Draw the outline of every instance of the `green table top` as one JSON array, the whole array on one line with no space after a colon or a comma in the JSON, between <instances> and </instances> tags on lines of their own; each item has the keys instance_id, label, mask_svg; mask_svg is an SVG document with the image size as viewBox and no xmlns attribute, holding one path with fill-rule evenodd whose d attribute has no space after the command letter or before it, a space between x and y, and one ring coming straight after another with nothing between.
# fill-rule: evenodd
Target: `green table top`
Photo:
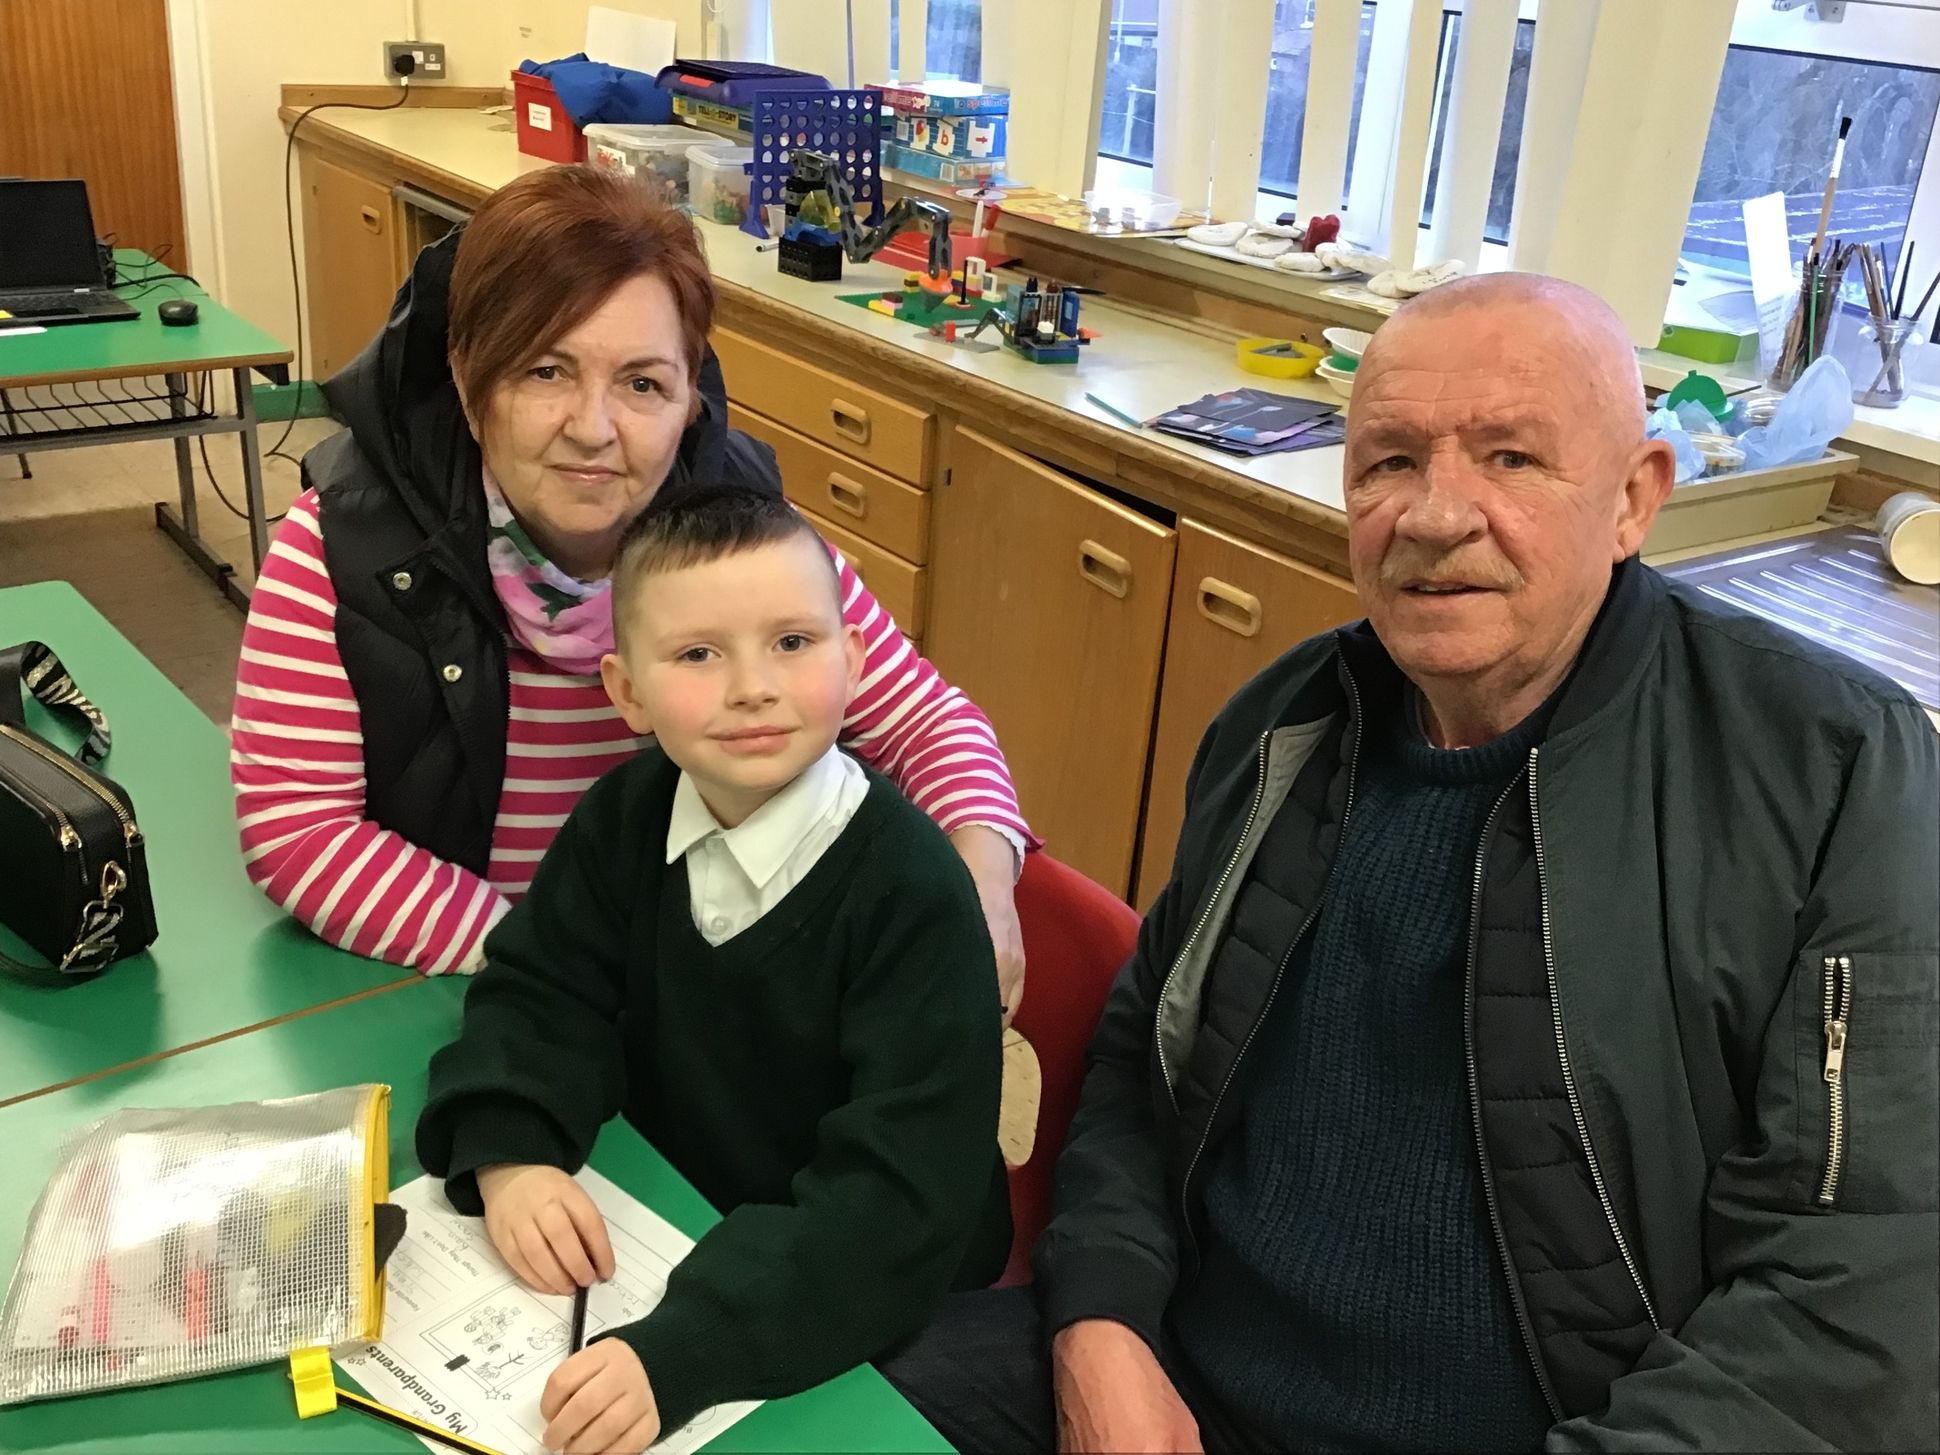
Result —
<instances>
[{"instance_id":1,"label":"green table top","mask_svg":"<svg viewBox=\"0 0 1940 1455\"><path fill-rule=\"evenodd\" d=\"M52 1173L65 1134L118 1107L203 1105L290 1096L371 1081L391 1084L390 1159L394 1186L420 1176L413 1140L429 1057L457 1031L463 984L430 981L270 1027L0 1109L0 1140L10 1165L0 1196L0 1268L14 1268L33 1201ZM413 1437L348 1411L299 1422L285 1368L279 1365L134 1390L0 1409L0 1450L52 1452L194 1452L198 1455L239 1455L243 1452L374 1452L422 1449ZM871 1369L862 1367L804 1394L766 1404L718 1437L709 1448L725 1451L948 1450L934 1430ZM590 1165L692 1237L718 1220L713 1210L631 1127L619 1120L605 1128Z\"/></svg>"},{"instance_id":2,"label":"green table top","mask_svg":"<svg viewBox=\"0 0 1940 1455\"><path fill-rule=\"evenodd\" d=\"M115 737L106 772L129 791L144 835L160 933L148 951L115 964L98 977L52 988L0 977L0 1103L85 1075L414 977L396 968L330 949L250 886L240 861L224 735L66 582L49 582L0 590L0 645L36 639L46 642L107 716ZM28 726L65 747L78 746L79 733L29 701ZM17 958L36 959L17 938L0 928L0 947Z\"/></svg>"},{"instance_id":3,"label":"green table top","mask_svg":"<svg viewBox=\"0 0 1940 1455\"><path fill-rule=\"evenodd\" d=\"M0 386L19 387L32 383L148 375L244 366L282 369L294 356L289 348L258 327L226 309L198 287L180 278L152 285L137 285L117 290L142 313L138 320L51 327L41 332L13 333L0 320ZM187 326L163 326L156 312L158 305L172 297L191 299L199 306L198 322ZM139 276L159 270L153 260L133 249L117 249L117 264L124 274Z\"/></svg>"}]
</instances>

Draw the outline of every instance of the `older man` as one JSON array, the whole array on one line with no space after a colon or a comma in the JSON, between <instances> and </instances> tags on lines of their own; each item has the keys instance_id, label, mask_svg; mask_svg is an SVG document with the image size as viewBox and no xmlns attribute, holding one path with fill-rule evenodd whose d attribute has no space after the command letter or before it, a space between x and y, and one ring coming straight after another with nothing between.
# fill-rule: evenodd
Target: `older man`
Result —
<instances>
[{"instance_id":1,"label":"older man","mask_svg":"<svg viewBox=\"0 0 1940 1455\"><path fill-rule=\"evenodd\" d=\"M1241 691L1212 725L1193 765L1175 870L1106 1006L1036 1262L1037 1289L966 1296L887 1372L965 1450L1356 1449L1933 1448L1940 1410L1936 1027L1940 1020L1940 747L1907 695L1861 667L1665 582L1635 558L1673 479L1669 448L1644 440L1640 379L1624 329L1593 295L1553 280L1501 275L1449 286L1407 306L1377 334L1359 373L1345 456L1351 563L1367 622L1301 644Z\"/></svg>"}]
</instances>

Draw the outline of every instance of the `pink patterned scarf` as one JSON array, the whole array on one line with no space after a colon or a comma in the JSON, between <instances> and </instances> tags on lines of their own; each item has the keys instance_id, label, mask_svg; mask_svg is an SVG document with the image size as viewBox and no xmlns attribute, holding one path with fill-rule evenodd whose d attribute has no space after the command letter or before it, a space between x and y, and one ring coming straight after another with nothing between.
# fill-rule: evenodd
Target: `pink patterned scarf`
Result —
<instances>
[{"instance_id":1,"label":"pink patterned scarf","mask_svg":"<svg viewBox=\"0 0 1940 1455\"><path fill-rule=\"evenodd\" d=\"M563 673L584 676L597 675L601 656L615 649L609 580L582 582L548 561L519 522L488 469L482 478L488 513L487 555L495 591L505 610L511 635L517 642Z\"/></svg>"}]
</instances>

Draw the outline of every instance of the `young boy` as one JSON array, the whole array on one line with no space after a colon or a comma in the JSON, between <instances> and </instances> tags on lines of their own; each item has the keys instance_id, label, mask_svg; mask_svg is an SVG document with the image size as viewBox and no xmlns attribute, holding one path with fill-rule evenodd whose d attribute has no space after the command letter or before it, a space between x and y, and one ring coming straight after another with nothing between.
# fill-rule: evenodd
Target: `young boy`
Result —
<instances>
[{"instance_id":1,"label":"young boy","mask_svg":"<svg viewBox=\"0 0 1940 1455\"><path fill-rule=\"evenodd\" d=\"M996 1149L1001 1020L993 953L973 883L947 840L915 806L833 746L864 659L858 631L843 625L831 558L811 527L782 499L735 492L644 515L630 530L612 573L617 651L601 662L605 687L627 724L658 743L587 791L546 855L527 896L490 935L457 1041L434 1057L417 1150L460 1211L484 1214L490 1239L524 1283L561 1294L615 1271L602 1217L569 1174L582 1166L603 1123L620 1111L725 1215L676 1269L657 1308L563 1362L542 1397L549 1448L638 1450L719 1401L791 1395L878 1356L920 1328L946 1292L988 1284L1002 1270L1010 1234L1004 1175Z\"/></svg>"}]
</instances>

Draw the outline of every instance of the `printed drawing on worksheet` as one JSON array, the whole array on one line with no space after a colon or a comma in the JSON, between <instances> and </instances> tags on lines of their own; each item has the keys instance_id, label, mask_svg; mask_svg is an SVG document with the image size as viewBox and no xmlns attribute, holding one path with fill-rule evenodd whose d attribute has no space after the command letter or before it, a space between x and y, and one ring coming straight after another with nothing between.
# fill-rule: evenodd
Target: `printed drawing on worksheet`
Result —
<instances>
[{"instance_id":1,"label":"printed drawing on worksheet","mask_svg":"<svg viewBox=\"0 0 1940 1455\"><path fill-rule=\"evenodd\" d=\"M387 1299L383 1338L339 1352L338 1362L374 1397L510 1455L541 1455L544 1420L538 1409L546 1381L567 1357L572 1300L527 1290L492 1248L481 1221L454 1212L437 1180L426 1176L394 1192L391 1201L409 1209L407 1234L387 1266ZM586 1337L636 1321L660 1302L672 1266L692 1248L693 1242L590 1168L576 1178L604 1215L615 1256L615 1278L594 1287L588 1298ZM679 1455L697 1449L757 1406L752 1402L715 1407L662 1438L654 1450Z\"/></svg>"}]
</instances>

